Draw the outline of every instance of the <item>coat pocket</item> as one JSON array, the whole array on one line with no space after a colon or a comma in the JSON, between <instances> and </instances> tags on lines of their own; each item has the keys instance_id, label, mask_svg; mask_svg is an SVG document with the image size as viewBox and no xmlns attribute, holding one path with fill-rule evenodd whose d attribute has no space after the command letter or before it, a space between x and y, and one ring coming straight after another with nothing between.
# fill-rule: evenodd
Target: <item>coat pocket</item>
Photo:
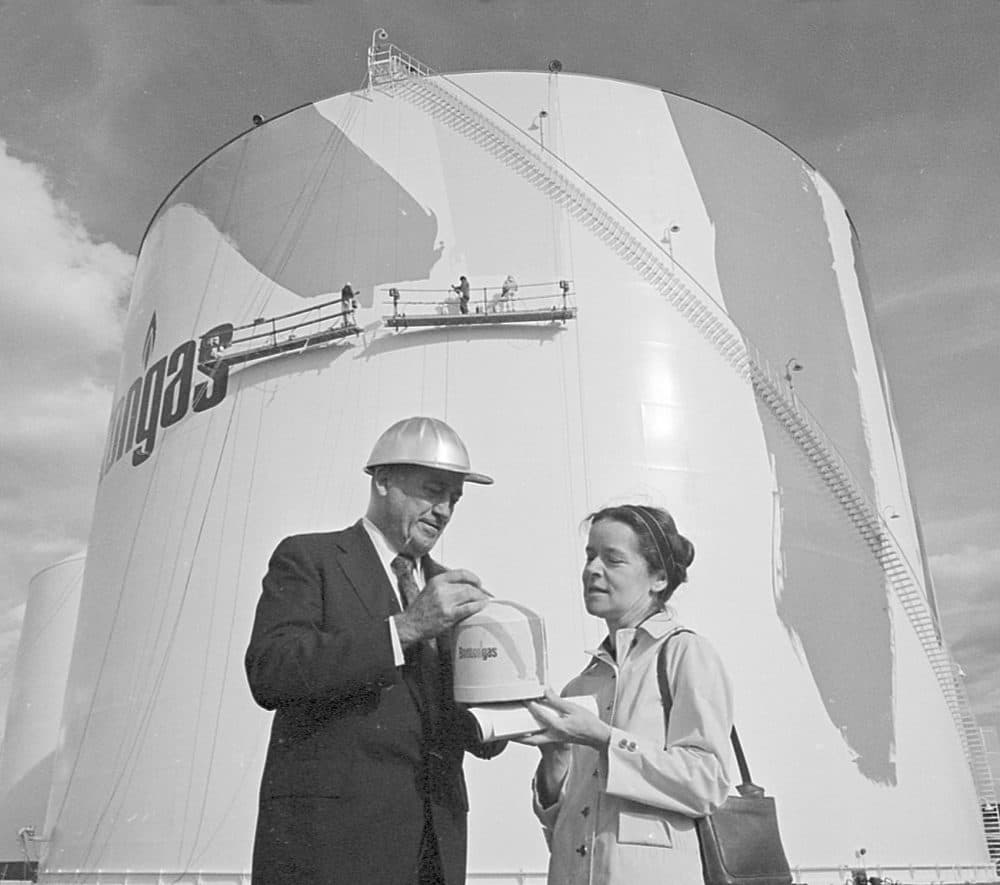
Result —
<instances>
[{"instance_id":1,"label":"coat pocket","mask_svg":"<svg viewBox=\"0 0 1000 885\"><path fill-rule=\"evenodd\" d=\"M618 843L639 845L656 846L667 848L673 847L673 838L670 826L661 813L653 811L621 810L618 817Z\"/></svg>"}]
</instances>

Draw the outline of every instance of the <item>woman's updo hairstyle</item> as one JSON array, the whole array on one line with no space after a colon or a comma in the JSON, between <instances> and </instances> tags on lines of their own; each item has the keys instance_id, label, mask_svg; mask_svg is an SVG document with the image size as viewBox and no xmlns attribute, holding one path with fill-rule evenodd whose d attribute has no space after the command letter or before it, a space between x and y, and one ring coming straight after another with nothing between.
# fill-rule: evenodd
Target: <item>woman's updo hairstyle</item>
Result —
<instances>
[{"instance_id":1,"label":"woman's updo hairstyle","mask_svg":"<svg viewBox=\"0 0 1000 885\"><path fill-rule=\"evenodd\" d=\"M693 544L678 532L673 517L664 508L628 504L603 508L587 516L586 524L590 526L604 520L614 520L629 526L636 536L639 550L652 574L665 574L668 585L660 597L660 602L665 604L678 586L687 581L687 570L693 561L695 552Z\"/></svg>"}]
</instances>

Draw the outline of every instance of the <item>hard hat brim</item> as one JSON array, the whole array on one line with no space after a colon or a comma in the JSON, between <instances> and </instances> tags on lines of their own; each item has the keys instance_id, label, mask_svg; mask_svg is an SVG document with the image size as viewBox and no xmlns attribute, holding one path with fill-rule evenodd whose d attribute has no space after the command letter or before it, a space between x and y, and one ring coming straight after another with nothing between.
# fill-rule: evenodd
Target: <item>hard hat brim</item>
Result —
<instances>
[{"instance_id":1,"label":"hard hat brim","mask_svg":"<svg viewBox=\"0 0 1000 885\"><path fill-rule=\"evenodd\" d=\"M397 461L366 465L364 469L367 474L372 475L376 467L383 466L404 465L417 466L461 475L464 481L477 484L488 485L494 484L494 479L487 475L475 472L471 472L457 467L452 468L439 463L425 462L413 460Z\"/></svg>"}]
</instances>

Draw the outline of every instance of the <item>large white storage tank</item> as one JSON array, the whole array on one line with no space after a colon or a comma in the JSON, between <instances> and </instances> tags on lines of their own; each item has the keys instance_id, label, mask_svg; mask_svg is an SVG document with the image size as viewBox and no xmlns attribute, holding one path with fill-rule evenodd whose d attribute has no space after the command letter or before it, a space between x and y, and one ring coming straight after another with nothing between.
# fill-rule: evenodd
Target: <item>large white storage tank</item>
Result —
<instances>
[{"instance_id":1,"label":"large white storage tank","mask_svg":"<svg viewBox=\"0 0 1000 885\"><path fill-rule=\"evenodd\" d=\"M489 73L423 78L415 62L388 54L375 59L376 87L302 107L243 134L194 169L158 210L141 248L92 535L56 780L49 807L43 882L239 881L246 876L269 716L252 704L242 673L242 656L268 554L287 533L348 525L362 513L368 489L360 467L379 432L402 416L430 413L453 424L496 487L470 489L437 552L446 563L475 569L495 594L537 609L547 620L552 681L559 685L580 669L603 630L580 605L581 519L600 505L626 500L664 503L698 549L689 584L677 598L683 618L717 644L736 682L739 725L756 780L777 796L789 858L810 885L841 881L862 846L869 864L899 879L988 879L989 865L946 661L933 629L919 540L882 371L866 318L864 286L850 220L829 185L801 158L754 127L715 109L644 86L569 74ZM547 851L530 813L528 784L537 753L517 745L491 763L470 762L470 882L485 873L538 873L515 881L543 881ZM443 302L461 273L487 302L509 272L521 283L517 308L561 306L560 279L570 282L568 321L389 328L388 290L399 290L402 312L453 317ZM356 335L264 359L259 348L297 346L307 332L280 330L315 316L349 279L360 292Z\"/></svg>"},{"instance_id":2,"label":"large white storage tank","mask_svg":"<svg viewBox=\"0 0 1000 885\"><path fill-rule=\"evenodd\" d=\"M14 667L3 741L0 747L0 880L33 880L35 862L45 844L30 838L42 836L56 750L59 740L63 693L69 670L85 565L85 554L79 553L56 562L34 575L29 582L23 622Z\"/></svg>"}]
</instances>

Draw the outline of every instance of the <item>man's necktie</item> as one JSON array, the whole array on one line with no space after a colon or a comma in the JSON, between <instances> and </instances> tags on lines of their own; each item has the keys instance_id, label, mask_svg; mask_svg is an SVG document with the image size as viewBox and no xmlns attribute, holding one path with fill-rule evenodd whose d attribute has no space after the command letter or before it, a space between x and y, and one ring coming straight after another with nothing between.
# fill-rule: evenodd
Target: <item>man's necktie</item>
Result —
<instances>
[{"instance_id":1,"label":"man's necktie","mask_svg":"<svg viewBox=\"0 0 1000 885\"><path fill-rule=\"evenodd\" d=\"M441 692L436 640L432 638L418 642L407 653L408 661L414 662L419 673L420 689L425 698L425 702L430 702L431 709L425 712L425 727L434 728L431 724L438 715L437 707ZM400 554L391 561L390 566L396 576L403 607L407 608L420 592L414 575L415 563L411 557Z\"/></svg>"},{"instance_id":2,"label":"man's necktie","mask_svg":"<svg viewBox=\"0 0 1000 885\"><path fill-rule=\"evenodd\" d=\"M392 570L396 576L403 608L407 608L420 592L414 575L415 563L411 557L400 554L395 557L390 564Z\"/></svg>"}]
</instances>

